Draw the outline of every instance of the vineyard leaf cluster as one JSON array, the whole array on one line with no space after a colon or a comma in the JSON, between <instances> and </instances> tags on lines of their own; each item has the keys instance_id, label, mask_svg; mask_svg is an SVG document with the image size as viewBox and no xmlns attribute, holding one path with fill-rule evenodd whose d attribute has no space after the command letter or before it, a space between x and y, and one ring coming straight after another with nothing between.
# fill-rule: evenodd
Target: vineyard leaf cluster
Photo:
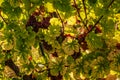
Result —
<instances>
[{"instance_id":1,"label":"vineyard leaf cluster","mask_svg":"<svg viewBox=\"0 0 120 80\"><path fill-rule=\"evenodd\" d=\"M120 16L119 0L106 0L108 1L100 0L1 0L0 3L0 79L10 79L15 80L13 79L22 80L48 80L46 79L55 80L65 80L76 79L74 80L83 79L95 79L104 78L113 71L118 77L120 73L120 19L119 14Z\"/></svg>"}]
</instances>

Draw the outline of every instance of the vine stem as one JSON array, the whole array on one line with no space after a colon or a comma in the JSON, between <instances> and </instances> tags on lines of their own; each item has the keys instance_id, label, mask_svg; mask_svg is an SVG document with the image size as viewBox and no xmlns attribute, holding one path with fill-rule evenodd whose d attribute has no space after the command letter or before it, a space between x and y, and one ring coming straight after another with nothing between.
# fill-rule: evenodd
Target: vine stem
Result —
<instances>
[{"instance_id":1,"label":"vine stem","mask_svg":"<svg viewBox=\"0 0 120 80\"><path fill-rule=\"evenodd\" d=\"M64 22L59 13L57 9L56 8L56 12L58 16L61 21L62 25L62 31L61 31L64 35L64 23L62 22Z\"/></svg>"},{"instance_id":2,"label":"vine stem","mask_svg":"<svg viewBox=\"0 0 120 80\"><path fill-rule=\"evenodd\" d=\"M41 51L42 57L44 58L46 65L48 62L48 60L46 55L45 54L42 42L39 42L39 48L40 50L38 51Z\"/></svg>"},{"instance_id":3,"label":"vine stem","mask_svg":"<svg viewBox=\"0 0 120 80\"><path fill-rule=\"evenodd\" d=\"M112 0L110 4L108 5L107 9L112 5L115 0Z\"/></svg>"},{"instance_id":4,"label":"vine stem","mask_svg":"<svg viewBox=\"0 0 120 80\"><path fill-rule=\"evenodd\" d=\"M86 23L85 23L80 15L79 8L77 7L76 0L73 0L74 2L75 7L77 11L78 16L81 20L83 24L86 28L89 32L89 29L87 27Z\"/></svg>"},{"instance_id":5,"label":"vine stem","mask_svg":"<svg viewBox=\"0 0 120 80\"><path fill-rule=\"evenodd\" d=\"M87 33L87 34L91 32L93 30L103 17L103 14L97 21L94 25Z\"/></svg>"},{"instance_id":6,"label":"vine stem","mask_svg":"<svg viewBox=\"0 0 120 80\"><path fill-rule=\"evenodd\" d=\"M93 30L103 17L105 15L101 15L97 21L91 29L91 30L88 31L87 34L91 32ZM112 0L108 6L107 5L107 9L112 5L115 0Z\"/></svg>"},{"instance_id":7,"label":"vine stem","mask_svg":"<svg viewBox=\"0 0 120 80\"><path fill-rule=\"evenodd\" d=\"M85 17L86 22L85 24L87 27L87 12L86 11L85 0L82 0L83 5L84 9Z\"/></svg>"},{"instance_id":8,"label":"vine stem","mask_svg":"<svg viewBox=\"0 0 120 80\"><path fill-rule=\"evenodd\" d=\"M5 23L8 24L5 20L3 16L1 14L1 10L0 12L0 16Z\"/></svg>"}]
</instances>

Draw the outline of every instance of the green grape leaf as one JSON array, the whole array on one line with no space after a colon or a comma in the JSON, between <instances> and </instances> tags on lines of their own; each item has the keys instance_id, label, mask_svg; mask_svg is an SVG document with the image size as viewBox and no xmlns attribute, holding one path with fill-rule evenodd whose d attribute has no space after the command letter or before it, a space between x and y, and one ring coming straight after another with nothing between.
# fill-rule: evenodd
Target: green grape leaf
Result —
<instances>
[{"instance_id":1,"label":"green grape leaf","mask_svg":"<svg viewBox=\"0 0 120 80\"><path fill-rule=\"evenodd\" d=\"M46 8L48 12L54 12L55 11L53 7L53 4L49 2L48 1L45 5Z\"/></svg>"},{"instance_id":2,"label":"green grape leaf","mask_svg":"<svg viewBox=\"0 0 120 80\"><path fill-rule=\"evenodd\" d=\"M29 11L31 8L31 4L30 0L22 0L24 4L26 11Z\"/></svg>"},{"instance_id":3,"label":"green grape leaf","mask_svg":"<svg viewBox=\"0 0 120 80\"><path fill-rule=\"evenodd\" d=\"M52 24L49 28L50 32L49 34L55 37L59 36L60 34L60 26L52 26Z\"/></svg>"},{"instance_id":4,"label":"green grape leaf","mask_svg":"<svg viewBox=\"0 0 120 80\"><path fill-rule=\"evenodd\" d=\"M75 53L73 52L79 52L79 45L77 40L74 40L70 38L67 38L63 41L62 46L62 47L66 54L71 55Z\"/></svg>"},{"instance_id":5,"label":"green grape leaf","mask_svg":"<svg viewBox=\"0 0 120 80\"><path fill-rule=\"evenodd\" d=\"M59 26L61 25L61 21L57 18L51 18L50 21L51 25L58 27L56 26L60 25Z\"/></svg>"},{"instance_id":6,"label":"green grape leaf","mask_svg":"<svg viewBox=\"0 0 120 80\"><path fill-rule=\"evenodd\" d=\"M49 72L45 71L39 74L37 74L37 80L47 80L48 78L48 73Z\"/></svg>"},{"instance_id":7,"label":"green grape leaf","mask_svg":"<svg viewBox=\"0 0 120 80\"><path fill-rule=\"evenodd\" d=\"M69 12L71 10L70 1L68 0L54 0L53 5L54 8L64 12ZM67 6L66 7L66 5L67 5Z\"/></svg>"},{"instance_id":8,"label":"green grape leaf","mask_svg":"<svg viewBox=\"0 0 120 80\"><path fill-rule=\"evenodd\" d=\"M4 61L4 55L0 53L0 63Z\"/></svg>"},{"instance_id":9,"label":"green grape leaf","mask_svg":"<svg viewBox=\"0 0 120 80\"><path fill-rule=\"evenodd\" d=\"M72 56L68 56L67 59L67 63L70 64L74 63L74 58L73 60Z\"/></svg>"},{"instance_id":10,"label":"green grape leaf","mask_svg":"<svg viewBox=\"0 0 120 80\"><path fill-rule=\"evenodd\" d=\"M70 77L69 72L68 70L64 76L66 80L70 80Z\"/></svg>"},{"instance_id":11,"label":"green grape leaf","mask_svg":"<svg viewBox=\"0 0 120 80\"><path fill-rule=\"evenodd\" d=\"M119 14L118 12L120 11L119 4L120 0L63 0L1 0L0 3L0 72L1 70L0 77L1 80L8 80L8 79L12 80L13 79L8 77L4 76L4 62L11 57L20 68L20 76L14 77L17 79L22 79L25 74L30 76L32 80L34 77L38 80L45 80L52 79L57 80L61 79L72 80L79 80L81 76L88 78L91 80L95 80L99 77L103 77L110 73L111 70L118 72L116 75L120 73L120 59L119 50L120 44L119 39L120 29L119 25L120 21ZM46 58L45 60L39 53L39 45L40 41L43 46L43 48ZM48 17L49 19L49 25L47 29L43 29L42 26L47 25L47 21L42 22L43 18L44 19ZM33 16L35 19L29 21L29 16ZM38 30L36 34L33 30L34 28ZM87 50L81 49L85 46L87 46ZM95 25L91 32L91 25ZM39 65L39 63L44 65L44 67ZM44 11L40 6L44 7ZM102 16L102 20L98 18ZM84 27L89 27L87 32L87 28ZM47 58L47 62L45 61ZM31 74L33 75L28 75Z\"/></svg>"},{"instance_id":12,"label":"green grape leaf","mask_svg":"<svg viewBox=\"0 0 120 80\"><path fill-rule=\"evenodd\" d=\"M103 31L105 36L112 37L114 36L115 28L115 24L113 20L111 19L107 20L103 20L102 23Z\"/></svg>"},{"instance_id":13,"label":"green grape leaf","mask_svg":"<svg viewBox=\"0 0 120 80\"><path fill-rule=\"evenodd\" d=\"M42 4L42 0L30 0L31 3L41 5Z\"/></svg>"},{"instance_id":14,"label":"green grape leaf","mask_svg":"<svg viewBox=\"0 0 120 80\"><path fill-rule=\"evenodd\" d=\"M4 26L4 23L0 21L0 28L1 30Z\"/></svg>"},{"instance_id":15,"label":"green grape leaf","mask_svg":"<svg viewBox=\"0 0 120 80\"><path fill-rule=\"evenodd\" d=\"M14 7L14 14L19 18L21 14L22 10L20 7L16 7L15 9Z\"/></svg>"},{"instance_id":16,"label":"green grape leaf","mask_svg":"<svg viewBox=\"0 0 120 80\"><path fill-rule=\"evenodd\" d=\"M12 7L9 2L5 1L1 4L1 5L2 10L5 14L10 15L8 14L12 12Z\"/></svg>"},{"instance_id":17,"label":"green grape leaf","mask_svg":"<svg viewBox=\"0 0 120 80\"><path fill-rule=\"evenodd\" d=\"M93 50L94 49L100 49L104 46L103 45L102 37L95 34L96 33L91 32L91 34L90 32L88 36L87 34L86 40L89 48Z\"/></svg>"},{"instance_id":18,"label":"green grape leaf","mask_svg":"<svg viewBox=\"0 0 120 80\"><path fill-rule=\"evenodd\" d=\"M5 14L9 17L13 19L13 18L17 18L18 19L20 17L22 10L20 7L15 7L15 8L11 6L9 2L5 1L6 2L3 2L1 6L2 6L2 9Z\"/></svg>"},{"instance_id":19,"label":"green grape leaf","mask_svg":"<svg viewBox=\"0 0 120 80\"><path fill-rule=\"evenodd\" d=\"M97 3L97 0L88 0L88 3L91 5L93 5Z\"/></svg>"},{"instance_id":20,"label":"green grape leaf","mask_svg":"<svg viewBox=\"0 0 120 80\"><path fill-rule=\"evenodd\" d=\"M51 75L54 76L58 76L59 74L59 73L58 69L54 69L50 70Z\"/></svg>"},{"instance_id":21,"label":"green grape leaf","mask_svg":"<svg viewBox=\"0 0 120 80\"><path fill-rule=\"evenodd\" d=\"M10 5L15 8L20 6L20 2L16 0L9 0Z\"/></svg>"},{"instance_id":22,"label":"green grape leaf","mask_svg":"<svg viewBox=\"0 0 120 80\"><path fill-rule=\"evenodd\" d=\"M34 69L34 65L31 61L27 66L28 66L28 70L33 69Z\"/></svg>"}]
</instances>

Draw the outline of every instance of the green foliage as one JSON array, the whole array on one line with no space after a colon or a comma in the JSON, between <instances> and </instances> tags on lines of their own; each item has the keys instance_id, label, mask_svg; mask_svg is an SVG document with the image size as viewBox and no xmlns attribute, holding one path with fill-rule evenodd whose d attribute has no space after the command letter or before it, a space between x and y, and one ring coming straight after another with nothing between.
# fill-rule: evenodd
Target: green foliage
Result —
<instances>
[{"instance_id":1,"label":"green foliage","mask_svg":"<svg viewBox=\"0 0 120 80\"><path fill-rule=\"evenodd\" d=\"M68 12L69 11L71 7L70 6L70 0L65 0L67 1L61 0L54 0L53 3L54 8L64 12ZM66 7L66 5L67 5L67 6Z\"/></svg>"},{"instance_id":2,"label":"green foliage","mask_svg":"<svg viewBox=\"0 0 120 80\"><path fill-rule=\"evenodd\" d=\"M91 49L95 50L96 49L102 49L103 48L103 44L102 37L92 32L90 33L89 34L86 38L87 44L88 42L88 47Z\"/></svg>"},{"instance_id":3,"label":"green foliage","mask_svg":"<svg viewBox=\"0 0 120 80\"><path fill-rule=\"evenodd\" d=\"M42 80L70 80L74 79L78 80L82 78L88 78L94 80L105 77L113 71L118 75L120 74L120 27L120 23L119 10L120 12L119 4L120 0L106 0L108 1L100 0L2 0L0 3L0 80L22 80L26 79L27 80L31 79ZM9 76L6 75L9 74Z\"/></svg>"},{"instance_id":4,"label":"green foliage","mask_svg":"<svg viewBox=\"0 0 120 80\"><path fill-rule=\"evenodd\" d=\"M0 22L0 29L2 29L4 25L4 23L2 22Z\"/></svg>"},{"instance_id":5,"label":"green foliage","mask_svg":"<svg viewBox=\"0 0 120 80\"><path fill-rule=\"evenodd\" d=\"M88 0L88 2L90 5L97 4L95 3L99 0Z\"/></svg>"},{"instance_id":6,"label":"green foliage","mask_svg":"<svg viewBox=\"0 0 120 80\"><path fill-rule=\"evenodd\" d=\"M22 10L20 7L21 6L16 7L12 7L14 6L9 3L11 2L5 1L1 4L2 10L7 16L8 14L8 17L13 18L19 18L21 14ZM17 3L17 5L18 5L18 4Z\"/></svg>"}]
</instances>

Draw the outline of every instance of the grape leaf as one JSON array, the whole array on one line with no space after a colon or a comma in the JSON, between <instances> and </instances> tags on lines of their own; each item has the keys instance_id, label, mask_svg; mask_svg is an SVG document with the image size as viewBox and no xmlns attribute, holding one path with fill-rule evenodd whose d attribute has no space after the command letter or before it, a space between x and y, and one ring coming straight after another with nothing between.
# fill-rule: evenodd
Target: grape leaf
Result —
<instances>
[{"instance_id":1,"label":"grape leaf","mask_svg":"<svg viewBox=\"0 0 120 80\"><path fill-rule=\"evenodd\" d=\"M70 1L68 0L63 1L65 0L54 0L53 5L54 8L64 12L69 12L71 9L70 5ZM67 6L66 7L66 5L67 5Z\"/></svg>"},{"instance_id":2,"label":"grape leaf","mask_svg":"<svg viewBox=\"0 0 120 80\"><path fill-rule=\"evenodd\" d=\"M15 18L19 18L21 14L22 10L20 7L15 7L15 8L11 6L12 5L8 2L7 1L3 2L1 6L2 6L2 9L5 14L9 16L7 17L13 18L11 19Z\"/></svg>"},{"instance_id":3,"label":"grape leaf","mask_svg":"<svg viewBox=\"0 0 120 80\"><path fill-rule=\"evenodd\" d=\"M88 2L91 6L92 5L96 4L98 0L88 0Z\"/></svg>"},{"instance_id":4,"label":"grape leaf","mask_svg":"<svg viewBox=\"0 0 120 80\"><path fill-rule=\"evenodd\" d=\"M0 21L0 28L1 30L4 26L4 23Z\"/></svg>"},{"instance_id":5,"label":"grape leaf","mask_svg":"<svg viewBox=\"0 0 120 80\"><path fill-rule=\"evenodd\" d=\"M103 28L104 36L109 36L110 37L114 36L115 29L114 25L115 27L115 24L113 20L111 19L107 20L108 21L104 20L103 19L102 24Z\"/></svg>"},{"instance_id":6,"label":"grape leaf","mask_svg":"<svg viewBox=\"0 0 120 80\"><path fill-rule=\"evenodd\" d=\"M87 34L86 40L89 48L93 50L94 49L101 49L103 46L103 42L100 36L96 35L95 33L91 32L91 34L90 32L88 36Z\"/></svg>"},{"instance_id":7,"label":"grape leaf","mask_svg":"<svg viewBox=\"0 0 120 80\"><path fill-rule=\"evenodd\" d=\"M24 4L26 11L29 11L31 8L31 4L30 0L22 0L22 1Z\"/></svg>"},{"instance_id":8,"label":"grape leaf","mask_svg":"<svg viewBox=\"0 0 120 80\"><path fill-rule=\"evenodd\" d=\"M42 4L42 0L30 0L31 2L35 4L40 5Z\"/></svg>"}]
</instances>

